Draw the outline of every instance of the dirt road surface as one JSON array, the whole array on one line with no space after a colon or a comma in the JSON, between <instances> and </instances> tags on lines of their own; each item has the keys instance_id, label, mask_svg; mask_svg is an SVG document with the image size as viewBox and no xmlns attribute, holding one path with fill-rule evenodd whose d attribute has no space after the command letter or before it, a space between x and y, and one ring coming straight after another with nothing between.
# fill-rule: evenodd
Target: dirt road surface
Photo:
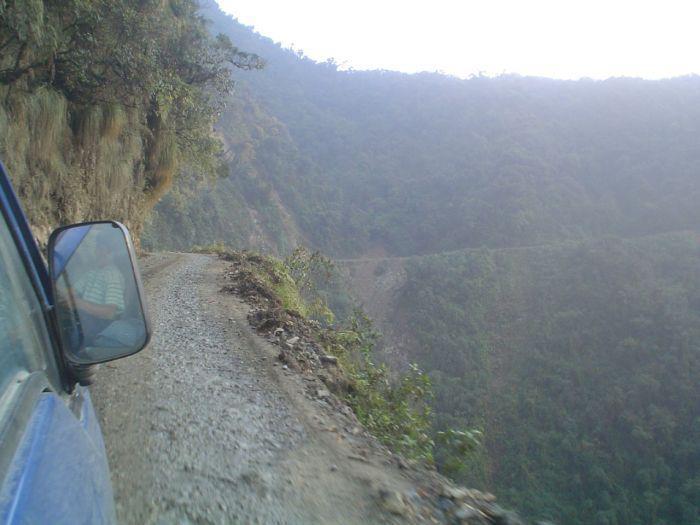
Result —
<instances>
[{"instance_id":1,"label":"dirt road surface","mask_svg":"<svg viewBox=\"0 0 700 525\"><path fill-rule=\"evenodd\" d=\"M404 523L407 519L400 502L382 501L378 494L411 494L415 487L384 451L355 426L353 414L341 413L308 394L308 385L300 375L284 369L276 359L278 349L251 331L246 318L249 307L233 296L220 292L225 263L212 256L165 253L149 255L141 263L155 335L149 347L135 356L103 365L91 390L104 433L120 524L213 524L226 523L301 524Z\"/></svg>"}]
</instances>

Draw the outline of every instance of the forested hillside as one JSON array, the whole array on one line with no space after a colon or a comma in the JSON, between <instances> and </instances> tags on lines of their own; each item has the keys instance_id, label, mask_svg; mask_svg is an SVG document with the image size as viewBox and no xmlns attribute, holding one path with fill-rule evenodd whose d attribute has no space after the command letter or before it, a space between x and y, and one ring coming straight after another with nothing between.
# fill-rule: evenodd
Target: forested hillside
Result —
<instances>
[{"instance_id":1,"label":"forested hillside","mask_svg":"<svg viewBox=\"0 0 700 525\"><path fill-rule=\"evenodd\" d=\"M616 524L639 523L697 523L700 519L700 441L700 387L700 239L690 232L624 241L612 238L534 248L482 249L406 260L407 280L395 299L393 323L409 329L415 340L402 349L431 373L437 397L438 427L456 426L465 422L484 431L484 453L467 465L443 464L452 475L471 484L497 487L502 497L527 513L567 523Z\"/></svg>"},{"instance_id":2,"label":"forested hillside","mask_svg":"<svg viewBox=\"0 0 700 525\"><path fill-rule=\"evenodd\" d=\"M238 50L227 37L211 35L193 0L149 1L83 1L49 2L29 0L0 2L0 158L5 163L36 232L44 241L49 230L59 224L108 217L126 222L138 238L146 214L165 193L182 166L195 165L198 178L210 178L219 173L223 164L220 141L212 135L212 125L233 86L229 68L250 69L260 66L258 58Z\"/></svg>"},{"instance_id":3,"label":"forested hillside","mask_svg":"<svg viewBox=\"0 0 700 525\"><path fill-rule=\"evenodd\" d=\"M365 279L381 281L388 266L399 270L390 294L380 299L386 314L378 321L386 335L385 348L400 348L392 357L416 362L431 375L436 390L434 432L447 427L482 430L482 444L465 464L436 449L437 463L444 472L496 493L534 518L593 525L700 523L700 318L700 254L698 234L700 227L700 78L690 77L651 82L637 79L562 81L512 76L461 80L437 74L409 75L385 71L339 71L333 62L317 64L300 53L286 50L222 14L211 0L203 6L213 28L266 60L266 69L237 76L237 99L221 117L216 129L223 140L230 174L211 186L198 182L196 166L156 208L144 240L151 248L182 248L219 241L234 247L285 253L300 242L342 259L389 258ZM354 281L358 290L379 287Z\"/></svg>"},{"instance_id":4,"label":"forested hillside","mask_svg":"<svg viewBox=\"0 0 700 525\"><path fill-rule=\"evenodd\" d=\"M700 154L695 142L700 128L700 79L693 77L654 82L631 79L576 82L514 77L458 79L435 74L406 75L402 73L338 71L334 64L317 64L298 53L283 49L222 14L211 3L206 6L216 31L226 32L236 43L265 57L267 68L241 77L239 87L251 93L251 100L225 114L219 126L249 121L228 137L230 150L244 164L233 170L234 191L226 181L219 184L223 192L243 192L267 229L281 231L280 206L290 212L286 223L295 225L312 244L338 256L353 256L379 248L397 256L483 246L518 246L590 238L606 234L634 236L693 228L700 224L698 163ZM228 240L225 225L214 225L201 236ZM190 200L191 217L203 203Z\"/></svg>"}]
</instances>

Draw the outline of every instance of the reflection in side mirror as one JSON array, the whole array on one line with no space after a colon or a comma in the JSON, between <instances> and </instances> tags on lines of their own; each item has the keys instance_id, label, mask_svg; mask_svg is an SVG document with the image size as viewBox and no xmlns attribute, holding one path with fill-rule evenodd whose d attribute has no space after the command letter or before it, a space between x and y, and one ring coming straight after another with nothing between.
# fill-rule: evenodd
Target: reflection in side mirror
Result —
<instances>
[{"instance_id":1,"label":"reflection in side mirror","mask_svg":"<svg viewBox=\"0 0 700 525\"><path fill-rule=\"evenodd\" d=\"M123 225L115 222L99 222L74 225L58 229L52 235L49 242L49 264L54 294L59 332L65 356L70 363L81 365L101 363L136 353L145 347L149 340L151 332L133 247L128 231Z\"/></svg>"}]
</instances>

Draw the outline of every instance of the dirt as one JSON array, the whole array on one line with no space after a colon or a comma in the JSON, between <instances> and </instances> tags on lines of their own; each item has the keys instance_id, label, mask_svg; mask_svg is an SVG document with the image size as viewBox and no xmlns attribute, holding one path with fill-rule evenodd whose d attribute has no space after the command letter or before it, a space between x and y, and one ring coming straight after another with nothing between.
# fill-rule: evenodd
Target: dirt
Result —
<instances>
[{"instance_id":1,"label":"dirt","mask_svg":"<svg viewBox=\"0 0 700 525\"><path fill-rule=\"evenodd\" d=\"M417 471L411 471L359 427L353 414L312 393L323 386L286 367L276 359L280 349L254 333L247 320L250 307L233 295L221 292L226 263L208 255L160 253L146 257L141 263L155 335L149 347L138 355L103 365L91 390L103 431L111 469L119 522L126 524L179 523L351 524L356 523L399 523L433 520L424 509L411 503L424 497Z\"/></svg>"}]
</instances>

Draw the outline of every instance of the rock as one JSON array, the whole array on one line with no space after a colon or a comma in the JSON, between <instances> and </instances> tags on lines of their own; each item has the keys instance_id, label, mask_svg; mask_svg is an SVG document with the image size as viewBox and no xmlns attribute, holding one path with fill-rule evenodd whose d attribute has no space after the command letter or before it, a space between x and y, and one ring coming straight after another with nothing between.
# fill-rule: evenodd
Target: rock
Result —
<instances>
[{"instance_id":1,"label":"rock","mask_svg":"<svg viewBox=\"0 0 700 525\"><path fill-rule=\"evenodd\" d=\"M408 512L408 508L400 492L387 490L388 489L379 489L379 496L380 506L386 511L395 515L405 516Z\"/></svg>"},{"instance_id":2,"label":"rock","mask_svg":"<svg viewBox=\"0 0 700 525\"><path fill-rule=\"evenodd\" d=\"M284 333L284 329L280 327L279 327L274 330L274 335L279 337L280 336Z\"/></svg>"},{"instance_id":3,"label":"rock","mask_svg":"<svg viewBox=\"0 0 700 525\"><path fill-rule=\"evenodd\" d=\"M330 471L333 472L337 471L338 469L337 465L333 464L330 467Z\"/></svg>"},{"instance_id":4,"label":"rock","mask_svg":"<svg viewBox=\"0 0 700 525\"><path fill-rule=\"evenodd\" d=\"M404 470L406 470L410 467L402 456L397 456L395 457L398 467Z\"/></svg>"},{"instance_id":5,"label":"rock","mask_svg":"<svg viewBox=\"0 0 700 525\"><path fill-rule=\"evenodd\" d=\"M472 491L463 487L456 487L448 485L443 486L442 495L454 501L460 502L472 497Z\"/></svg>"},{"instance_id":6,"label":"rock","mask_svg":"<svg viewBox=\"0 0 700 525\"><path fill-rule=\"evenodd\" d=\"M492 502L496 501L496 497L492 494L487 492L483 492L481 493L480 494L480 498L488 502Z\"/></svg>"},{"instance_id":7,"label":"rock","mask_svg":"<svg viewBox=\"0 0 700 525\"><path fill-rule=\"evenodd\" d=\"M459 523L472 525L473 524L486 524L483 514L476 509L468 505L464 504L465 505L460 506L454 514Z\"/></svg>"},{"instance_id":8,"label":"rock","mask_svg":"<svg viewBox=\"0 0 700 525\"><path fill-rule=\"evenodd\" d=\"M448 511L454 507L454 503L448 498L441 496L438 499L437 504L438 508L445 512L447 512Z\"/></svg>"},{"instance_id":9,"label":"rock","mask_svg":"<svg viewBox=\"0 0 700 525\"><path fill-rule=\"evenodd\" d=\"M322 364L323 363L324 364L337 365L338 361L337 357L329 355L321 355L319 358Z\"/></svg>"},{"instance_id":10,"label":"rock","mask_svg":"<svg viewBox=\"0 0 700 525\"><path fill-rule=\"evenodd\" d=\"M320 399L324 399L329 398L331 394L330 393L327 389L318 389L316 392L316 397Z\"/></svg>"},{"instance_id":11,"label":"rock","mask_svg":"<svg viewBox=\"0 0 700 525\"><path fill-rule=\"evenodd\" d=\"M505 510L498 505L491 503L484 502L480 507L480 509L484 514L490 518L491 522L497 525L524 525L523 522L515 513Z\"/></svg>"},{"instance_id":12,"label":"rock","mask_svg":"<svg viewBox=\"0 0 700 525\"><path fill-rule=\"evenodd\" d=\"M286 343L291 346L292 346L296 345L299 341L299 337L297 335L286 340Z\"/></svg>"}]
</instances>

